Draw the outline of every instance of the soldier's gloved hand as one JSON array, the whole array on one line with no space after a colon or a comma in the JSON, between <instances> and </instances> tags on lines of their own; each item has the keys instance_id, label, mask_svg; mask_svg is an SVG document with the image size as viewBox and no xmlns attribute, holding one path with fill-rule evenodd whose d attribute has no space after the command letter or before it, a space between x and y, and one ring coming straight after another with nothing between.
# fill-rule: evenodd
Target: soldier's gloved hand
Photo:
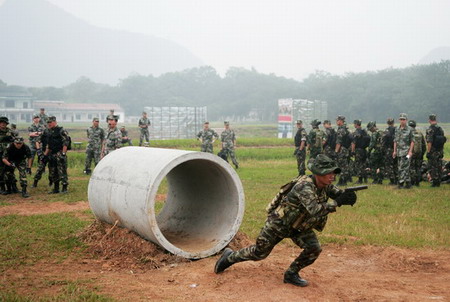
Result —
<instances>
[{"instance_id":1,"label":"soldier's gloved hand","mask_svg":"<svg viewBox=\"0 0 450 302\"><path fill-rule=\"evenodd\" d=\"M427 152L426 154L426 158L429 159L431 158L431 152Z\"/></svg>"},{"instance_id":2,"label":"soldier's gloved hand","mask_svg":"<svg viewBox=\"0 0 450 302\"><path fill-rule=\"evenodd\" d=\"M32 174L32 172L31 168L26 168L26 172L30 175Z\"/></svg>"},{"instance_id":3,"label":"soldier's gloved hand","mask_svg":"<svg viewBox=\"0 0 450 302\"><path fill-rule=\"evenodd\" d=\"M326 208L328 212L333 213L331 212L336 212L336 209L337 203L329 204L331 203L326 203Z\"/></svg>"},{"instance_id":4,"label":"soldier's gloved hand","mask_svg":"<svg viewBox=\"0 0 450 302\"><path fill-rule=\"evenodd\" d=\"M349 205L353 206L356 202L357 200L357 196L355 192L351 191L344 191L343 193L338 196L335 200L337 204L339 207L343 205Z\"/></svg>"}]
</instances>

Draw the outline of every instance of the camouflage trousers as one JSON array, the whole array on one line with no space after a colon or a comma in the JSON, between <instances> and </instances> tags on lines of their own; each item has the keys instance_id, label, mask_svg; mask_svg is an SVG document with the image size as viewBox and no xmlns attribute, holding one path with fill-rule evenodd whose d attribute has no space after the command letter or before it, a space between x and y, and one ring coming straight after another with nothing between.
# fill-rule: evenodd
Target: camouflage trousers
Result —
<instances>
[{"instance_id":1,"label":"camouflage trousers","mask_svg":"<svg viewBox=\"0 0 450 302\"><path fill-rule=\"evenodd\" d=\"M365 149L362 149L359 148L355 149L355 159L354 164L355 172L356 176L364 178L367 178L367 170L366 172L367 164L367 153Z\"/></svg>"},{"instance_id":2,"label":"camouflage trousers","mask_svg":"<svg viewBox=\"0 0 450 302\"><path fill-rule=\"evenodd\" d=\"M211 143L202 143L201 148L201 152L213 153L213 144Z\"/></svg>"},{"instance_id":3,"label":"camouflage trousers","mask_svg":"<svg viewBox=\"0 0 450 302\"><path fill-rule=\"evenodd\" d=\"M323 150L320 148L310 148L310 159L314 159L318 156L317 155L321 154Z\"/></svg>"},{"instance_id":4,"label":"camouflage trousers","mask_svg":"<svg viewBox=\"0 0 450 302\"><path fill-rule=\"evenodd\" d=\"M400 183L404 183L408 182L409 183L411 182L410 171L410 166L411 160L409 159L405 156L398 156L398 182Z\"/></svg>"},{"instance_id":5,"label":"camouflage trousers","mask_svg":"<svg viewBox=\"0 0 450 302\"><path fill-rule=\"evenodd\" d=\"M383 180L384 164L384 157L383 153L375 151L374 151L371 155L369 159L370 168L372 176L374 180Z\"/></svg>"},{"instance_id":6,"label":"camouflage trousers","mask_svg":"<svg viewBox=\"0 0 450 302\"><path fill-rule=\"evenodd\" d=\"M36 154L38 150L35 146L35 144L31 143L30 144L29 148L30 147L32 161L33 163Z\"/></svg>"},{"instance_id":7,"label":"camouflage trousers","mask_svg":"<svg viewBox=\"0 0 450 302\"><path fill-rule=\"evenodd\" d=\"M85 170L90 169L91 165L93 159L95 167L101 159L101 148L95 148L87 147L86 152L85 166Z\"/></svg>"},{"instance_id":8,"label":"camouflage trousers","mask_svg":"<svg viewBox=\"0 0 450 302\"><path fill-rule=\"evenodd\" d=\"M236 263L249 260L258 261L266 258L275 246L277 244L285 238L290 238L295 244L303 249L303 250L296 259L292 262L287 271L294 273L298 273L303 268L312 264L319 256L322 250L314 230L301 231L291 228L287 231L285 227L280 228L278 224L272 223L269 218L256 240L256 244L231 253L226 259L232 263Z\"/></svg>"},{"instance_id":9,"label":"camouflage trousers","mask_svg":"<svg viewBox=\"0 0 450 302\"><path fill-rule=\"evenodd\" d=\"M4 185L5 183L5 175L6 171L5 170L6 166L1 160L0 163L0 185Z\"/></svg>"},{"instance_id":10,"label":"camouflage trousers","mask_svg":"<svg viewBox=\"0 0 450 302\"><path fill-rule=\"evenodd\" d=\"M332 159L336 159L336 156L335 149L330 147L331 146L325 146L324 150L324 154Z\"/></svg>"},{"instance_id":11,"label":"camouflage trousers","mask_svg":"<svg viewBox=\"0 0 450 302\"><path fill-rule=\"evenodd\" d=\"M43 161L43 158L38 157L38 167L36 173L34 177L34 181L39 181L42 177L42 175L45 171L45 167L47 166L47 162ZM48 177L48 178L50 182L52 182L50 173Z\"/></svg>"},{"instance_id":12,"label":"camouflage trousers","mask_svg":"<svg viewBox=\"0 0 450 302\"><path fill-rule=\"evenodd\" d=\"M438 151L436 150L432 150L430 155L428 159L428 164L429 172L431 177L431 181L436 183L440 183L442 176L442 166L443 150Z\"/></svg>"},{"instance_id":13,"label":"camouflage trousers","mask_svg":"<svg viewBox=\"0 0 450 302\"><path fill-rule=\"evenodd\" d=\"M411 182L414 184L419 184L419 183L421 180L421 169L423 161L423 159L422 154L418 155L413 155L411 159L410 166L410 174Z\"/></svg>"},{"instance_id":14,"label":"camouflage trousers","mask_svg":"<svg viewBox=\"0 0 450 302\"><path fill-rule=\"evenodd\" d=\"M337 154L337 164L341 171L340 176L341 174L341 179L343 179L346 181L350 179L351 177L351 173L349 165L349 150L346 148L341 146L340 150Z\"/></svg>"},{"instance_id":15,"label":"camouflage trousers","mask_svg":"<svg viewBox=\"0 0 450 302\"><path fill-rule=\"evenodd\" d=\"M15 170L17 167L17 169L19 173L19 178L20 184L22 188L27 186L27 182L26 169L27 165L26 164L26 160L25 160L18 162L13 162L16 166L16 168L7 166L6 165L5 170L6 182L10 184L14 183L17 181L15 177Z\"/></svg>"},{"instance_id":16,"label":"camouflage trousers","mask_svg":"<svg viewBox=\"0 0 450 302\"><path fill-rule=\"evenodd\" d=\"M67 156L63 156L61 152L58 152L58 153L50 155L48 164L50 177L53 181L55 183L60 182L64 187L64 185L68 185L67 164Z\"/></svg>"},{"instance_id":17,"label":"camouflage trousers","mask_svg":"<svg viewBox=\"0 0 450 302\"><path fill-rule=\"evenodd\" d=\"M306 173L306 168L305 164L306 156L306 152L304 148L302 151L301 151L297 149L296 156L297 162L297 166L299 175L305 175Z\"/></svg>"},{"instance_id":18,"label":"camouflage trousers","mask_svg":"<svg viewBox=\"0 0 450 302\"><path fill-rule=\"evenodd\" d=\"M237 160L234 147L225 147L221 149L224 154L226 154L226 155L228 159L228 155L231 158L232 162L235 166L239 166L239 164Z\"/></svg>"},{"instance_id":19,"label":"camouflage trousers","mask_svg":"<svg viewBox=\"0 0 450 302\"><path fill-rule=\"evenodd\" d=\"M385 172L386 178L390 179L391 180L397 180L398 164L397 158L393 158L392 155L393 153L393 149L389 148L385 150L385 158L384 156L385 164Z\"/></svg>"},{"instance_id":20,"label":"camouflage trousers","mask_svg":"<svg viewBox=\"0 0 450 302\"><path fill-rule=\"evenodd\" d=\"M144 129L141 128L140 135L139 147L140 146L142 146L144 140L149 143L149 132L148 128Z\"/></svg>"}]
</instances>

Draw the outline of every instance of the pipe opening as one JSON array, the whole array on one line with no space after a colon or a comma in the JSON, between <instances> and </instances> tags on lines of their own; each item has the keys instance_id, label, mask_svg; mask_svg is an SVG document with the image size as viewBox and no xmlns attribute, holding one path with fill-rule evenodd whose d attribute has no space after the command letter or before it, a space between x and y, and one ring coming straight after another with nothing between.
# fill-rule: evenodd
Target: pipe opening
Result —
<instances>
[{"instance_id":1,"label":"pipe opening","mask_svg":"<svg viewBox=\"0 0 450 302\"><path fill-rule=\"evenodd\" d=\"M201 159L194 159L181 163L168 172L164 179L158 187L157 199L166 194L165 202L157 200L154 204L158 228L167 241L178 248L191 253L197 253L214 247L225 238L229 237L230 233L234 234L232 229L235 225L239 209L239 192L231 175L220 165L209 160ZM160 201L164 204L160 210Z\"/></svg>"}]
</instances>

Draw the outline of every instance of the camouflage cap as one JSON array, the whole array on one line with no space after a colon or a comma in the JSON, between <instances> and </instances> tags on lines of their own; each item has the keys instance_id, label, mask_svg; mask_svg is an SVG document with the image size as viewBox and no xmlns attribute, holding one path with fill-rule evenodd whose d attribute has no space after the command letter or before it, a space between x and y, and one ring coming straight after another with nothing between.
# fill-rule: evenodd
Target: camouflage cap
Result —
<instances>
[{"instance_id":1,"label":"camouflage cap","mask_svg":"<svg viewBox=\"0 0 450 302\"><path fill-rule=\"evenodd\" d=\"M9 119L5 116L1 116L0 118L0 122L5 122L3 123L9 124Z\"/></svg>"},{"instance_id":2,"label":"camouflage cap","mask_svg":"<svg viewBox=\"0 0 450 302\"><path fill-rule=\"evenodd\" d=\"M338 115L336 119L337 120L345 121L345 116L339 115Z\"/></svg>"},{"instance_id":3,"label":"camouflage cap","mask_svg":"<svg viewBox=\"0 0 450 302\"><path fill-rule=\"evenodd\" d=\"M303 124L303 121L302 120L298 120L297 119L296 124Z\"/></svg>"},{"instance_id":4,"label":"camouflage cap","mask_svg":"<svg viewBox=\"0 0 450 302\"><path fill-rule=\"evenodd\" d=\"M143 115L147 115L147 112L143 111L142 113Z\"/></svg>"},{"instance_id":5,"label":"camouflage cap","mask_svg":"<svg viewBox=\"0 0 450 302\"><path fill-rule=\"evenodd\" d=\"M369 121L368 125L367 123L367 128L370 129L374 127L376 127L376 121Z\"/></svg>"},{"instance_id":6,"label":"camouflage cap","mask_svg":"<svg viewBox=\"0 0 450 302\"><path fill-rule=\"evenodd\" d=\"M411 127L416 127L416 121L414 120L409 120L408 125Z\"/></svg>"},{"instance_id":7,"label":"camouflage cap","mask_svg":"<svg viewBox=\"0 0 450 302\"><path fill-rule=\"evenodd\" d=\"M406 113L400 113L399 115L399 119L405 119L405 121L408 117Z\"/></svg>"},{"instance_id":8,"label":"camouflage cap","mask_svg":"<svg viewBox=\"0 0 450 302\"><path fill-rule=\"evenodd\" d=\"M118 115L113 115L111 116L110 114L108 117L107 115L107 120L113 120L118 121L119 117Z\"/></svg>"},{"instance_id":9,"label":"camouflage cap","mask_svg":"<svg viewBox=\"0 0 450 302\"><path fill-rule=\"evenodd\" d=\"M229 125L229 121L224 121L224 125Z\"/></svg>"},{"instance_id":10,"label":"camouflage cap","mask_svg":"<svg viewBox=\"0 0 450 302\"><path fill-rule=\"evenodd\" d=\"M321 124L321 121L319 121L316 119L315 119L309 123L313 126L317 126Z\"/></svg>"},{"instance_id":11,"label":"camouflage cap","mask_svg":"<svg viewBox=\"0 0 450 302\"><path fill-rule=\"evenodd\" d=\"M19 136L14 139L14 143L23 143L24 142L24 138L20 136Z\"/></svg>"},{"instance_id":12,"label":"camouflage cap","mask_svg":"<svg viewBox=\"0 0 450 302\"><path fill-rule=\"evenodd\" d=\"M45 111L45 108L40 108L41 111Z\"/></svg>"},{"instance_id":13,"label":"camouflage cap","mask_svg":"<svg viewBox=\"0 0 450 302\"><path fill-rule=\"evenodd\" d=\"M339 168L334 160L323 154L319 154L315 159L315 160L308 163L308 167L310 171L314 174L319 175L326 175L332 173L339 174L342 170Z\"/></svg>"},{"instance_id":14,"label":"camouflage cap","mask_svg":"<svg viewBox=\"0 0 450 302\"><path fill-rule=\"evenodd\" d=\"M429 120L434 121L436 121L437 116L435 115L437 114L430 114L429 116Z\"/></svg>"},{"instance_id":15,"label":"camouflage cap","mask_svg":"<svg viewBox=\"0 0 450 302\"><path fill-rule=\"evenodd\" d=\"M388 118L386 122L388 123L386 124L390 124L389 125L394 123L394 119L392 118Z\"/></svg>"},{"instance_id":16,"label":"camouflage cap","mask_svg":"<svg viewBox=\"0 0 450 302\"><path fill-rule=\"evenodd\" d=\"M121 129L125 129L125 126L121 126L120 130Z\"/></svg>"},{"instance_id":17,"label":"camouflage cap","mask_svg":"<svg viewBox=\"0 0 450 302\"><path fill-rule=\"evenodd\" d=\"M209 121L205 121L204 124L209 124Z\"/></svg>"},{"instance_id":18,"label":"camouflage cap","mask_svg":"<svg viewBox=\"0 0 450 302\"><path fill-rule=\"evenodd\" d=\"M47 123L50 122L56 121L56 117L54 116L50 116L49 118L48 116Z\"/></svg>"},{"instance_id":19,"label":"camouflage cap","mask_svg":"<svg viewBox=\"0 0 450 302\"><path fill-rule=\"evenodd\" d=\"M99 119L98 117L94 117L92 121L95 122L93 121L97 121L98 123Z\"/></svg>"},{"instance_id":20,"label":"camouflage cap","mask_svg":"<svg viewBox=\"0 0 450 302\"><path fill-rule=\"evenodd\" d=\"M324 120L323 123L326 124L331 124L330 120Z\"/></svg>"},{"instance_id":21,"label":"camouflage cap","mask_svg":"<svg viewBox=\"0 0 450 302\"><path fill-rule=\"evenodd\" d=\"M355 119L353 123L357 125L361 126L362 122L361 120L357 119L356 121Z\"/></svg>"},{"instance_id":22,"label":"camouflage cap","mask_svg":"<svg viewBox=\"0 0 450 302\"><path fill-rule=\"evenodd\" d=\"M39 118L41 117L37 114L35 114L34 113L33 118Z\"/></svg>"},{"instance_id":23,"label":"camouflage cap","mask_svg":"<svg viewBox=\"0 0 450 302\"><path fill-rule=\"evenodd\" d=\"M15 129L17 126L16 124L12 123L11 126L11 128Z\"/></svg>"}]
</instances>

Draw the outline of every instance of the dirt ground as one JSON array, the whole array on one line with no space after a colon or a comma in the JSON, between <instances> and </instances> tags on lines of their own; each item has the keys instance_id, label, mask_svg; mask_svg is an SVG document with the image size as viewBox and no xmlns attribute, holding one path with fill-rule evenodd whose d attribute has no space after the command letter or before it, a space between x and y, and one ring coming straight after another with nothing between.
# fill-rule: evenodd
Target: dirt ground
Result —
<instances>
[{"instance_id":1,"label":"dirt ground","mask_svg":"<svg viewBox=\"0 0 450 302\"><path fill-rule=\"evenodd\" d=\"M94 223L77 235L90 247L80 256L70 258L61 263L42 261L32 266L10 268L0 278L1 284L12 287L20 294L45 296L58 294L64 284L63 280L92 280L85 284L96 292L110 296L120 301L450 301L450 250L405 249L393 247L323 245L323 253L316 262L302 272L302 277L311 282L307 288L299 288L282 282L283 272L299 252L298 248L283 244L277 246L269 257L263 261L238 263L219 275L214 274L213 268L218 256L195 261L191 261L170 255L130 231L115 226ZM87 202L73 203L45 203L29 200L0 208L0 216L11 214L26 215L70 211L81 211L89 208ZM235 249L253 242L244 235L239 233L230 245Z\"/></svg>"}]
</instances>

